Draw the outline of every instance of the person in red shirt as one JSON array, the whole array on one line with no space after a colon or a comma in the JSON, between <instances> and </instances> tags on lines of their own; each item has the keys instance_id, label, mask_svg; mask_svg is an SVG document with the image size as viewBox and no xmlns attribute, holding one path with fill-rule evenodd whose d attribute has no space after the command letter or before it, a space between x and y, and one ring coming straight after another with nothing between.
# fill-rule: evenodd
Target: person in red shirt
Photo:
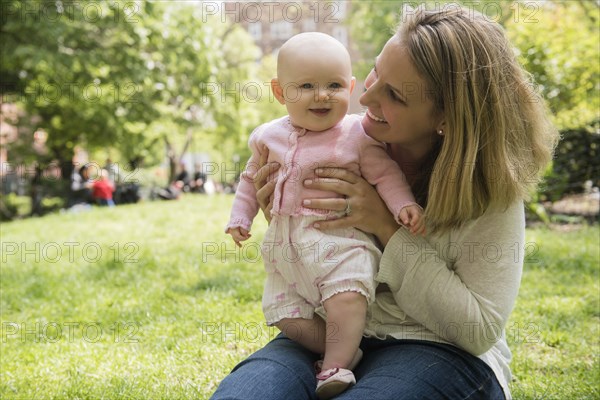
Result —
<instances>
[{"instance_id":1,"label":"person in red shirt","mask_svg":"<svg viewBox=\"0 0 600 400\"><path fill-rule=\"evenodd\" d=\"M108 173L107 169L102 169L98 178L93 184L92 189L92 196L96 202L98 204L102 206L114 206L115 204L113 200L113 194L115 190L114 184L109 180Z\"/></svg>"}]
</instances>

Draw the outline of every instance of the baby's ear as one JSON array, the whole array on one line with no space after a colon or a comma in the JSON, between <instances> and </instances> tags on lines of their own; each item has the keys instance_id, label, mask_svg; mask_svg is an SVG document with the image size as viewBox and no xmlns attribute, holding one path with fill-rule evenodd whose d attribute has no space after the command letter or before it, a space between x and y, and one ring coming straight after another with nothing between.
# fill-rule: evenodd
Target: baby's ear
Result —
<instances>
[{"instance_id":1,"label":"baby's ear","mask_svg":"<svg viewBox=\"0 0 600 400\"><path fill-rule=\"evenodd\" d=\"M281 104L285 104L285 99L283 95L283 88L281 87L277 78L273 78L271 81L271 88L273 93L275 97L280 103Z\"/></svg>"},{"instance_id":2,"label":"baby's ear","mask_svg":"<svg viewBox=\"0 0 600 400\"><path fill-rule=\"evenodd\" d=\"M352 93L354 89L356 82L356 78L354 76L351 78L350 87L350 93Z\"/></svg>"}]
</instances>

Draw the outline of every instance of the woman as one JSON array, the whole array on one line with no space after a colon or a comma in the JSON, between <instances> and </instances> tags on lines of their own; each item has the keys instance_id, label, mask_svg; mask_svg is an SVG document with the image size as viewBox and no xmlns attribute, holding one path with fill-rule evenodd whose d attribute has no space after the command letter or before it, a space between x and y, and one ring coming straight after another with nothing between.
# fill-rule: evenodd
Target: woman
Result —
<instances>
[{"instance_id":1,"label":"woman","mask_svg":"<svg viewBox=\"0 0 600 400\"><path fill-rule=\"evenodd\" d=\"M340 211L352 209L345 218L319 222L319 229L353 226L376 236L385 249L376 278L379 284L376 300L370 309L361 349L365 355L355 371L357 383L337 399L458 399L509 399L510 355L503 332L516 298L521 277L525 225L523 203L550 158L558 135L547 119L543 101L533 92L526 75L518 63L501 27L478 13L455 7L441 11L426 11L423 7L404 15L399 31L386 43L366 80L361 102L368 109L362 123L368 135L388 144L389 153L401 166L420 205L424 206L428 232L426 237L414 237L398 226L373 188L361 178L344 170L326 169L316 172L322 179L304 183L310 188L335 191L347 199L305 199L307 207ZM313 362L318 358L282 335L238 365L215 392L213 399L311 399L314 382ZM256 180L259 201L267 216L273 185L264 179L277 168L271 164L261 169Z\"/></svg>"}]
</instances>

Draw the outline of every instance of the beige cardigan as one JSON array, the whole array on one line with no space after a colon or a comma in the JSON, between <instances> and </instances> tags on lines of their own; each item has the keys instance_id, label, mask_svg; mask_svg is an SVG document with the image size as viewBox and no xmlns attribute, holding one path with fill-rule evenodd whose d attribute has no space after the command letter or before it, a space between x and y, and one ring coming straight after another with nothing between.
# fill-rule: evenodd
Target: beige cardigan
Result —
<instances>
[{"instance_id":1,"label":"beige cardigan","mask_svg":"<svg viewBox=\"0 0 600 400\"><path fill-rule=\"evenodd\" d=\"M382 285L368 313L366 335L380 338L419 339L453 344L480 358L489 365L496 375L505 392L507 398L511 398L508 386L511 376L509 366L511 354L505 339L505 327L517 296L521 278L524 255L525 220L523 203L519 201L504 210L487 212L481 217L445 234L423 237L413 236L404 229L399 229L387 244L381 260L377 282L387 284L389 290Z\"/></svg>"}]
</instances>

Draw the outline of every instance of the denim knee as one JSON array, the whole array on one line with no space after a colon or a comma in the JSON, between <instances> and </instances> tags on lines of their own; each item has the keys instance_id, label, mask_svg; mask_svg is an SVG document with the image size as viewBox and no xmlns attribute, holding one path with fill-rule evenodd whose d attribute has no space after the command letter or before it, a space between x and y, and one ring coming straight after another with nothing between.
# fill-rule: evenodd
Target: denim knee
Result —
<instances>
[{"instance_id":1,"label":"denim knee","mask_svg":"<svg viewBox=\"0 0 600 400\"><path fill-rule=\"evenodd\" d=\"M383 400L433 399L446 400L462 399L505 400L503 391L492 370L483 361L452 345L432 342L412 340L388 340L364 339L362 345L364 356L356 371L357 384L337 398L341 400L360 400L364 399Z\"/></svg>"},{"instance_id":2,"label":"denim knee","mask_svg":"<svg viewBox=\"0 0 600 400\"><path fill-rule=\"evenodd\" d=\"M238 364L233 370L221 383L210 400L246 400L251 399L280 400L299 400L316 399L314 392L316 385L315 374L313 364L319 357L281 334L263 348Z\"/></svg>"}]
</instances>

